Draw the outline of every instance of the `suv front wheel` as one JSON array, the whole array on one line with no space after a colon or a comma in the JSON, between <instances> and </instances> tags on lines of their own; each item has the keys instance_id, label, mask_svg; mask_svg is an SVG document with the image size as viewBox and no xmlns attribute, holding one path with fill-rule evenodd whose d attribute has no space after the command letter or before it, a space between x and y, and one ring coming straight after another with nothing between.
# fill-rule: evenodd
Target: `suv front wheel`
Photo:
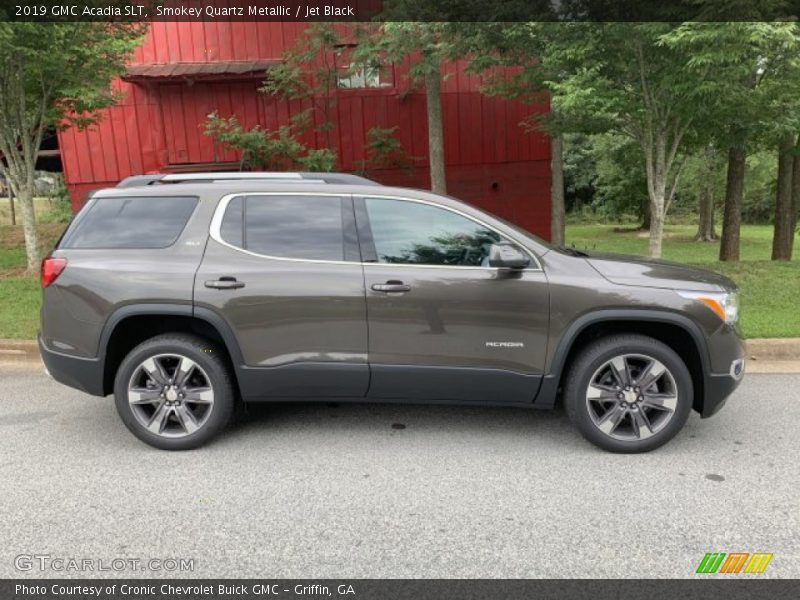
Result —
<instances>
[{"instance_id":1,"label":"suv front wheel","mask_svg":"<svg viewBox=\"0 0 800 600\"><path fill-rule=\"evenodd\" d=\"M639 335L629 334L602 338L583 349L568 372L564 393L565 407L570 418L585 438L600 447L613 452L628 453L646 452L662 445L675 436L685 424L693 403L693 388L691 376L685 364L674 350L656 339Z\"/></svg>"},{"instance_id":2,"label":"suv front wheel","mask_svg":"<svg viewBox=\"0 0 800 600\"><path fill-rule=\"evenodd\" d=\"M229 423L234 403L234 390L226 363L217 350L201 338L180 334L167 334L152 338L136 346L123 360L116 374L114 391L117 410L124 423L135 436L150 445L161 449L174 450L192 449L202 445L219 433Z\"/></svg>"}]
</instances>

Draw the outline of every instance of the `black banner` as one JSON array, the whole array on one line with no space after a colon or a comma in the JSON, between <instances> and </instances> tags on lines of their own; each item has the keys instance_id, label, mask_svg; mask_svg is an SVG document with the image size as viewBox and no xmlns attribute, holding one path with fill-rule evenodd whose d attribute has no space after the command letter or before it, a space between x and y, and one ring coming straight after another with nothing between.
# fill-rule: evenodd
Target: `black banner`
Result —
<instances>
[{"instance_id":1,"label":"black banner","mask_svg":"<svg viewBox=\"0 0 800 600\"><path fill-rule=\"evenodd\" d=\"M800 14L800 0L771 0L767 2L754 2L750 0L447 0L113 0L0 0L0 20L33 22L38 21L143 21L333 21L350 22L379 20L390 21L507 22L530 21L689 21L694 20L717 21L760 21L793 20Z\"/></svg>"},{"instance_id":2,"label":"black banner","mask_svg":"<svg viewBox=\"0 0 800 600\"><path fill-rule=\"evenodd\" d=\"M551 599L588 600L620 599L625 598L655 600L705 600L721 598L728 600L767 598L772 600L795 599L800 597L800 580L768 580L756 575L740 575L725 579L658 580L389 580L349 579L303 580L277 579L220 580L54 580L0 580L0 599L7 600L212 600L220 599L261 600L270 598L318 600L333 598L337 600L482 600L497 599L508 600Z\"/></svg>"}]
</instances>

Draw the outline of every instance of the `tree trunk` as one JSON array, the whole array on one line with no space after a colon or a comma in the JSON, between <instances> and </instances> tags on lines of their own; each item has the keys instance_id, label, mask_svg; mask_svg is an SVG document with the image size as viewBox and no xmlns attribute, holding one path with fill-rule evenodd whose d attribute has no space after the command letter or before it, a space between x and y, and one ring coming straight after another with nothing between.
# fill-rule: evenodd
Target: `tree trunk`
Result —
<instances>
[{"instance_id":1,"label":"tree trunk","mask_svg":"<svg viewBox=\"0 0 800 600\"><path fill-rule=\"evenodd\" d=\"M38 240L36 228L33 201L33 187L32 176L29 182L27 182L18 189L16 194L21 212L23 229L25 241L27 261L27 274L35 274L39 268L39 261Z\"/></svg>"},{"instance_id":2,"label":"tree trunk","mask_svg":"<svg viewBox=\"0 0 800 600\"><path fill-rule=\"evenodd\" d=\"M639 227L640 230L645 231L649 231L651 223L651 217L650 202L648 197L644 202L641 203L641 208L640 210L642 223Z\"/></svg>"},{"instance_id":3,"label":"tree trunk","mask_svg":"<svg viewBox=\"0 0 800 600\"><path fill-rule=\"evenodd\" d=\"M723 222L719 257L719 261L738 261L740 256L740 231L746 161L746 153L743 143L729 147L726 189Z\"/></svg>"},{"instance_id":4,"label":"tree trunk","mask_svg":"<svg viewBox=\"0 0 800 600\"><path fill-rule=\"evenodd\" d=\"M797 229L799 212L800 212L800 136L798 136L793 158L792 187L792 225L791 230L793 233L792 238L792 247L794 242L794 236Z\"/></svg>"},{"instance_id":5,"label":"tree trunk","mask_svg":"<svg viewBox=\"0 0 800 600\"><path fill-rule=\"evenodd\" d=\"M665 135L660 135L656 141L654 148L645 149L646 170L650 203L649 256L653 258L660 258L662 254L663 233L667 206L667 183L669 167L666 150L667 141Z\"/></svg>"},{"instance_id":6,"label":"tree trunk","mask_svg":"<svg viewBox=\"0 0 800 600\"><path fill-rule=\"evenodd\" d=\"M703 185L700 191L699 198L699 215L698 230L695 237L696 241L711 242L717 240L718 237L715 231L714 220L714 195L711 185Z\"/></svg>"},{"instance_id":7,"label":"tree trunk","mask_svg":"<svg viewBox=\"0 0 800 600\"><path fill-rule=\"evenodd\" d=\"M442 117L441 90L441 77L439 68L433 68L426 74L425 80L427 107L429 158L431 189L434 193L446 194L446 181L444 155L444 139Z\"/></svg>"},{"instance_id":8,"label":"tree trunk","mask_svg":"<svg viewBox=\"0 0 800 600\"><path fill-rule=\"evenodd\" d=\"M556 245L560 246L565 244L565 197L564 182L563 159L563 137L560 135L554 135L551 142L551 242Z\"/></svg>"},{"instance_id":9,"label":"tree trunk","mask_svg":"<svg viewBox=\"0 0 800 600\"><path fill-rule=\"evenodd\" d=\"M705 177L701 180L698 201L699 215L698 226L698 230L695 237L695 241L712 242L718 239L715 229L715 196L716 152L714 146L708 145L704 152L704 157L706 169Z\"/></svg>"},{"instance_id":10,"label":"tree trunk","mask_svg":"<svg viewBox=\"0 0 800 600\"><path fill-rule=\"evenodd\" d=\"M7 189L9 198L10 210L10 221L12 226L16 226L16 214L14 196L13 192L10 186L6 185Z\"/></svg>"},{"instance_id":11,"label":"tree trunk","mask_svg":"<svg viewBox=\"0 0 800 600\"><path fill-rule=\"evenodd\" d=\"M793 151L795 144L795 136L790 134L785 136L780 140L778 148L778 164L776 202L772 253L771 260L791 260L792 250L793 228L792 193Z\"/></svg>"},{"instance_id":12,"label":"tree trunk","mask_svg":"<svg viewBox=\"0 0 800 600\"><path fill-rule=\"evenodd\" d=\"M649 254L650 258L661 258L662 254L662 246L665 217L664 205L665 201L663 193L650 200L650 221Z\"/></svg>"}]
</instances>

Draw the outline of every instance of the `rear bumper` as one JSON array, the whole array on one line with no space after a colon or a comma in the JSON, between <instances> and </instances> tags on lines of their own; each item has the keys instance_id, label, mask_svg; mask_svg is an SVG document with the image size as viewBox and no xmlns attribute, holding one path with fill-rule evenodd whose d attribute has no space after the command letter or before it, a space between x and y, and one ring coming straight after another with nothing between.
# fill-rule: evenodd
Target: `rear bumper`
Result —
<instances>
[{"instance_id":1,"label":"rear bumper","mask_svg":"<svg viewBox=\"0 0 800 600\"><path fill-rule=\"evenodd\" d=\"M56 381L95 396L104 396L103 389L103 364L101 360L96 358L81 358L54 351L46 347L40 335L38 341L40 355L47 371Z\"/></svg>"}]
</instances>

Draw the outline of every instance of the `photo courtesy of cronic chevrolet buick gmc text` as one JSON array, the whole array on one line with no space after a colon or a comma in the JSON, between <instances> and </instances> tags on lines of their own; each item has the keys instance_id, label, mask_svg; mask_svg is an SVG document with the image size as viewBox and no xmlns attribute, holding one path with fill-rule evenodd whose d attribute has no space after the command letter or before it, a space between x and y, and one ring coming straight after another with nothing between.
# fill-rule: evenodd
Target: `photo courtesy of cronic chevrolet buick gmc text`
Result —
<instances>
[{"instance_id":1,"label":"photo courtesy of cronic chevrolet buick gmc text","mask_svg":"<svg viewBox=\"0 0 800 600\"><path fill-rule=\"evenodd\" d=\"M738 295L732 281L708 271L660 261L559 249L516 227L464 203L423 191L386 187L355 175L308 173L201 173L137 176L91 196L42 266L43 301L39 345L47 371L58 381L96 396L114 394L118 413L131 432L149 445L174 450L194 448L208 441L226 426L237 402L317 400L481 404L551 409L560 396L570 418L588 441L614 452L644 452L663 445L681 429L693 408L704 417L713 416L739 384L744 372L744 352L737 325Z\"/></svg>"}]
</instances>

